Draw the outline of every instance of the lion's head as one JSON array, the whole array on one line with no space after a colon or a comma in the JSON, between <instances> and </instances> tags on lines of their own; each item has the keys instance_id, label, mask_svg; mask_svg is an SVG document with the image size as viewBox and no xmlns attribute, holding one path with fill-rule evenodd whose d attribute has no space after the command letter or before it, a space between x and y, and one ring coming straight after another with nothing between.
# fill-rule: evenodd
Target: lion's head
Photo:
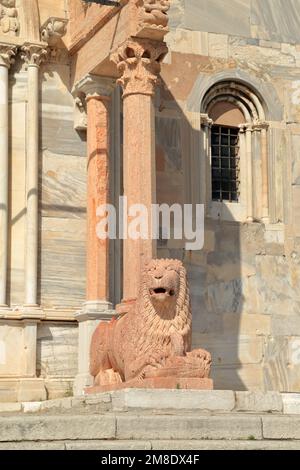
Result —
<instances>
[{"instance_id":1,"label":"lion's head","mask_svg":"<svg viewBox=\"0 0 300 470\"><path fill-rule=\"evenodd\" d=\"M184 305L189 304L189 296L186 275L186 271L181 261L170 259L156 259L151 261L145 266L142 277L142 290L143 296L148 298L157 314L164 317L173 318Z\"/></svg>"},{"instance_id":2,"label":"lion's head","mask_svg":"<svg viewBox=\"0 0 300 470\"><path fill-rule=\"evenodd\" d=\"M184 347L184 351L189 351L191 344L191 327L192 319L189 294L186 271L181 261L170 259L153 259L145 265L142 273L140 293L137 304L137 311L142 325L140 338L137 343L137 349L146 350L152 347L154 343L167 345L173 344L174 351L177 347L173 343L177 341L180 336L183 340L183 344L180 339L179 342Z\"/></svg>"}]
</instances>

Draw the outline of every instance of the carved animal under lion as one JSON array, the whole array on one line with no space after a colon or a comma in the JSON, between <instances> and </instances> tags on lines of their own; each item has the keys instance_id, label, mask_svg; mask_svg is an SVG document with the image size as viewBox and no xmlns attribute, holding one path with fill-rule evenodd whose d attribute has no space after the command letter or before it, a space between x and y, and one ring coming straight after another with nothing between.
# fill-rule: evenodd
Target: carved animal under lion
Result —
<instances>
[{"instance_id":1,"label":"carved animal under lion","mask_svg":"<svg viewBox=\"0 0 300 470\"><path fill-rule=\"evenodd\" d=\"M113 319L110 323L100 323L92 336L90 359L90 372L94 379L94 386L101 390L130 387L171 388L212 388L212 382L209 378L211 363L211 354L202 349L191 350L191 329L192 319L186 271L182 263L177 260L161 260L153 260L147 264L142 273L140 291L138 298L129 311L117 319Z\"/></svg>"}]
</instances>

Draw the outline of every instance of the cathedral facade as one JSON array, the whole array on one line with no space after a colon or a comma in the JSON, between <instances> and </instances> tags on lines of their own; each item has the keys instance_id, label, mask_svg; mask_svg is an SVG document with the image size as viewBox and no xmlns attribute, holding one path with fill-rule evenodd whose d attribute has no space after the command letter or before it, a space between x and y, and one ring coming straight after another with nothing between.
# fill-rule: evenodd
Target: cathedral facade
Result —
<instances>
[{"instance_id":1,"label":"cathedral facade","mask_svg":"<svg viewBox=\"0 0 300 470\"><path fill-rule=\"evenodd\" d=\"M0 386L0 401L36 401L82 393L92 380L89 371L89 347L92 333L99 321L109 321L117 311L124 312L137 295L140 271L144 258L174 258L183 261L188 273L193 313L193 346L208 349L213 357L212 376L216 389L298 392L300 385L300 30L300 0L210 0L121 0L109 6L77 0L0 0ZM99 240L97 206L109 203L118 208L120 196L126 196L130 204L203 204L205 213L204 244L202 250L187 250L185 239L133 240Z\"/></svg>"}]
</instances>

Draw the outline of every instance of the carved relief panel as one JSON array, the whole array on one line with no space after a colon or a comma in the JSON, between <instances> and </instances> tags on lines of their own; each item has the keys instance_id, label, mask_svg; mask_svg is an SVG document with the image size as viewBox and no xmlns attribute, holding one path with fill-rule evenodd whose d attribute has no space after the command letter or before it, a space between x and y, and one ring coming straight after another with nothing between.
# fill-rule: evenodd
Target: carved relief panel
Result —
<instances>
[{"instance_id":1,"label":"carved relief panel","mask_svg":"<svg viewBox=\"0 0 300 470\"><path fill-rule=\"evenodd\" d=\"M18 10L16 7L16 0L0 0L0 33L10 35L17 35L19 28Z\"/></svg>"}]
</instances>

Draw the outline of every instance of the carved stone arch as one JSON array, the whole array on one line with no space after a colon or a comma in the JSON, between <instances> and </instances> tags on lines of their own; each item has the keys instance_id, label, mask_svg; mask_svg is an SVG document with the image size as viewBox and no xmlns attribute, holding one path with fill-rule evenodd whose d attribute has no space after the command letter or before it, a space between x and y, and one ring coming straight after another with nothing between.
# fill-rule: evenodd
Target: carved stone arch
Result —
<instances>
[{"instance_id":1,"label":"carved stone arch","mask_svg":"<svg viewBox=\"0 0 300 470\"><path fill-rule=\"evenodd\" d=\"M255 122L265 122L265 112L261 100L250 87L248 87L238 82L232 81L222 81L212 86L207 92L202 102L202 112L207 113L208 109L211 108L213 102L217 102L219 100L235 102L238 107L243 110L246 121L254 123Z\"/></svg>"},{"instance_id":2,"label":"carved stone arch","mask_svg":"<svg viewBox=\"0 0 300 470\"><path fill-rule=\"evenodd\" d=\"M199 112L199 109L203 109L202 103L205 96L210 88L224 81L231 82L239 85L240 89L243 87L250 89L254 96L253 101L257 98L262 104L266 120L271 121L282 121L283 117L283 106L273 85L269 82L264 81L240 69L231 69L233 70L223 71L219 73L211 75L201 73L196 80L187 100L187 107L190 112Z\"/></svg>"},{"instance_id":3,"label":"carved stone arch","mask_svg":"<svg viewBox=\"0 0 300 470\"><path fill-rule=\"evenodd\" d=\"M246 104L242 101L231 95L225 95L221 94L211 99L208 104L206 108L207 109L207 113L210 117L210 112L214 105L220 102L229 102L233 104L238 108L239 108L242 113L244 116L246 122L250 122L251 120L251 113L249 109Z\"/></svg>"},{"instance_id":4,"label":"carved stone arch","mask_svg":"<svg viewBox=\"0 0 300 470\"><path fill-rule=\"evenodd\" d=\"M39 11L38 0L17 0L18 9L19 13L20 27L20 37L25 40L35 42L40 40L40 18Z\"/></svg>"}]
</instances>

